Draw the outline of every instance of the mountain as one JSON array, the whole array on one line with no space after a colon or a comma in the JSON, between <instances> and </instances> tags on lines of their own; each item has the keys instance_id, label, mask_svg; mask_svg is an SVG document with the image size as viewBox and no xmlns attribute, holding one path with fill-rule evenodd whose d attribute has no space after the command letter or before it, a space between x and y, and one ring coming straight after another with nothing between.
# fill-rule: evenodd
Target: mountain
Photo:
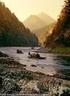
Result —
<instances>
[{"instance_id":1,"label":"mountain","mask_svg":"<svg viewBox=\"0 0 70 96\"><path fill-rule=\"evenodd\" d=\"M5 3L0 2L0 46L37 46L38 45L38 41L36 36L32 33L31 33L29 29L24 26L12 12L11 14L11 11L3 4Z\"/></svg>"},{"instance_id":2,"label":"mountain","mask_svg":"<svg viewBox=\"0 0 70 96\"><path fill-rule=\"evenodd\" d=\"M40 44L43 45L44 45L44 43L48 34L49 34L49 30L55 25L56 21L52 18L46 14L42 12L43 13L41 13L37 15L32 15L29 17L24 21L24 25L29 28L30 28L31 31L36 35L38 39Z\"/></svg>"},{"instance_id":3,"label":"mountain","mask_svg":"<svg viewBox=\"0 0 70 96\"><path fill-rule=\"evenodd\" d=\"M55 22L55 20L51 17L46 14L47 13L41 12L43 13L38 14L38 17L42 20L44 21L47 26Z\"/></svg>"},{"instance_id":4,"label":"mountain","mask_svg":"<svg viewBox=\"0 0 70 96\"><path fill-rule=\"evenodd\" d=\"M24 25L29 28L32 32L35 32L33 31L41 28L45 26L47 24L37 16L35 15L31 15L31 16L27 18L24 22Z\"/></svg>"},{"instance_id":5,"label":"mountain","mask_svg":"<svg viewBox=\"0 0 70 96\"><path fill-rule=\"evenodd\" d=\"M39 29L34 31L35 34L38 38L39 43L43 46L44 46L44 44L47 38L51 33L53 31L51 31L54 27L56 23L51 23L53 24L49 24L49 25Z\"/></svg>"},{"instance_id":6,"label":"mountain","mask_svg":"<svg viewBox=\"0 0 70 96\"><path fill-rule=\"evenodd\" d=\"M56 24L53 30L51 35L49 35L48 39L47 37L46 45L49 46L57 46L70 47L70 0L67 0L65 3L65 5L62 10Z\"/></svg>"},{"instance_id":7,"label":"mountain","mask_svg":"<svg viewBox=\"0 0 70 96\"><path fill-rule=\"evenodd\" d=\"M49 16L42 12L43 13L41 13L37 15L32 15L29 17L23 22L26 27L30 28L30 29L33 33L34 31L45 27L45 26L49 26L47 25L54 23L56 21Z\"/></svg>"}]
</instances>

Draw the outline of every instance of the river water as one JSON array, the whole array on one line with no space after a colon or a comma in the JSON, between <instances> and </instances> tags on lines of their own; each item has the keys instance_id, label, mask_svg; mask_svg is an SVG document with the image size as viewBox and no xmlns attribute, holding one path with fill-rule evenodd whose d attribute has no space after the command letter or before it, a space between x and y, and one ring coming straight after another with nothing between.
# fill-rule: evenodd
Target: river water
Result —
<instances>
[{"instance_id":1,"label":"river water","mask_svg":"<svg viewBox=\"0 0 70 96\"><path fill-rule=\"evenodd\" d=\"M0 50L1 51L7 54L11 57L12 57L17 61L24 65L28 65L26 67L27 70L30 70L36 72L40 72L51 75L56 74L58 72L62 71L68 74L70 73L70 56L59 56L58 54L54 55L56 54L41 53L38 53L42 56L47 58L42 60L36 59L30 59L29 60L28 55L29 50L30 52L35 51L39 48L35 48L33 51L30 47L1 47ZM19 54L15 51L18 49L22 50L24 54ZM32 67L31 65L36 65L36 67Z\"/></svg>"}]
</instances>

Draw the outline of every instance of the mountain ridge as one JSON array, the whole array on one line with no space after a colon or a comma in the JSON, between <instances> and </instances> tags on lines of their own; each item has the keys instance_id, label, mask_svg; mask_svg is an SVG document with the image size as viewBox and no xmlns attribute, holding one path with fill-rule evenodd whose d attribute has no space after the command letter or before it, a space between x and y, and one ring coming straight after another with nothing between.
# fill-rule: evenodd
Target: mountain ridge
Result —
<instances>
[{"instance_id":1,"label":"mountain ridge","mask_svg":"<svg viewBox=\"0 0 70 96\"><path fill-rule=\"evenodd\" d=\"M30 28L30 29L32 32L33 33L37 36L38 39L40 44L43 45L44 45L44 43L46 39L46 38L48 35L49 34L50 34L49 30L52 29L50 28L54 26L56 21L54 19L47 15L43 12L39 13L41 14L36 15L32 15L27 18L24 22L24 25L29 28Z\"/></svg>"},{"instance_id":2,"label":"mountain ridge","mask_svg":"<svg viewBox=\"0 0 70 96\"><path fill-rule=\"evenodd\" d=\"M45 26L45 22L39 18L39 17L35 15L33 15L29 16L24 22L24 25L30 29L32 31L33 31L40 28Z\"/></svg>"},{"instance_id":3,"label":"mountain ridge","mask_svg":"<svg viewBox=\"0 0 70 96\"><path fill-rule=\"evenodd\" d=\"M44 12L40 12L42 13L38 14L38 17L46 23L46 25L48 25L53 23L57 20L55 20L50 16ZM47 22L48 21L50 22Z\"/></svg>"},{"instance_id":4,"label":"mountain ridge","mask_svg":"<svg viewBox=\"0 0 70 96\"><path fill-rule=\"evenodd\" d=\"M41 14L35 15L31 15L25 20L23 21L25 22L23 22L26 27L30 28L31 31L37 30L44 27L49 25L50 24L54 23L55 21L53 18L47 15L43 12L39 13ZM46 20L46 18L47 18L47 19ZM50 22L49 23L49 21L50 21ZM35 28L35 26L36 26L36 27Z\"/></svg>"}]
</instances>

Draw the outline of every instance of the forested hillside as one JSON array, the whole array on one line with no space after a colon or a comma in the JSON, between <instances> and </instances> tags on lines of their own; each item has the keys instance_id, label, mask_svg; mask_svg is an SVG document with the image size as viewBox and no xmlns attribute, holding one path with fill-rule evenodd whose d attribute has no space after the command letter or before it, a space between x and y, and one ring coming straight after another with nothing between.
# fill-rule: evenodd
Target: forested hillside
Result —
<instances>
[{"instance_id":1,"label":"forested hillside","mask_svg":"<svg viewBox=\"0 0 70 96\"><path fill-rule=\"evenodd\" d=\"M25 27L17 18L14 14L14 13L11 12L4 4L5 3L0 2L0 46L37 46L38 42L38 41L35 35L33 33L32 34L28 28L25 28Z\"/></svg>"},{"instance_id":2,"label":"forested hillside","mask_svg":"<svg viewBox=\"0 0 70 96\"><path fill-rule=\"evenodd\" d=\"M65 0L65 5L61 12L61 13L57 22L53 30L52 35L50 35L47 39L46 46L55 45L56 47L56 45L60 46L59 45L68 47L67 46L69 47L70 45L70 0Z\"/></svg>"}]
</instances>

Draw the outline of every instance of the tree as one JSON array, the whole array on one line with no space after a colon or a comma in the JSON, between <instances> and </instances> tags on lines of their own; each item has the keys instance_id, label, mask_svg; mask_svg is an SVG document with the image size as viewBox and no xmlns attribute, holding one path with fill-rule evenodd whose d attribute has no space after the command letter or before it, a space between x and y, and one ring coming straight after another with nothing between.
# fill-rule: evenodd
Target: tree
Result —
<instances>
[{"instance_id":1,"label":"tree","mask_svg":"<svg viewBox=\"0 0 70 96\"><path fill-rule=\"evenodd\" d=\"M57 43L61 44L58 42L60 42L66 46L70 46L70 0L65 0L65 3L60 15L54 28L51 36L48 37L48 41L49 39L50 41L47 42L50 42L47 44L51 44L51 42L52 40L52 43L56 41L56 43ZM69 33L68 31L69 29Z\"/></svg>"}]
</instances>

